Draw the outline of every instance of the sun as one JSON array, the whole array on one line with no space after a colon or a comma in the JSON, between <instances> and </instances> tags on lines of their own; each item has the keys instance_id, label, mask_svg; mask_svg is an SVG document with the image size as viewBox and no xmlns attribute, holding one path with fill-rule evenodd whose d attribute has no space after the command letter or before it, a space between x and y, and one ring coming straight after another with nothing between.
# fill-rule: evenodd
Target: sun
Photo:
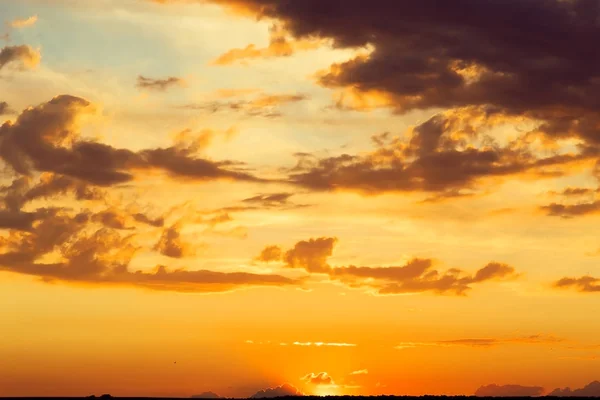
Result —
<instances>
[{"instance_id":1,"label":"sun","mask_svg":"<svg viewBox=\"0 0 600 400\"><path fill-rule=\"evenodd\" d=\"M340 394L339 391L339 387L336 385L320 385L315 389L314 394L314 395L319 396L336 396Z\"/></svg>"}]
</instances>

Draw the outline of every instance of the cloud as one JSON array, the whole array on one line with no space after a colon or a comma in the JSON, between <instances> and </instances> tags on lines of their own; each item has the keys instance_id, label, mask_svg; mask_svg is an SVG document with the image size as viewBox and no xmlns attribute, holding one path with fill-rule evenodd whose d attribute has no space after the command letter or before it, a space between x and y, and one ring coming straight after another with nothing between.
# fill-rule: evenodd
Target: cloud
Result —
<instances>
[{"instance_id":1,"label":"cloud","mask_svg":"<svg viewBox=\"0 0 600 400\"><path fill-rule=\"evenodd\" d=\"M271 388L267 388L259 391L248 398L272 398L290 396L302 396L304 395L300 390L287 383L280 386L275 387Z\"/></svg>"},{"instance_id":2,"label":"cloud","mask_svg":"<svg viewBox=\"0 0 600 400\"><path fill-rule=\"evenodd\" d=\"M314 190L350 190L370 195L388 192L412 192L421 191L438 193L431 201L477 194L473 190L493 178L516 176L550 177L566 173L568 166L594 159L600 153L594 148L581 147L577 152L541 156L528 144L524 144L519 139L500 147L491 136L485 136L486 146L476 143L486 130L485 124L492 126L501 123L493 120L500 118L493 111L471 110L448 111L434 116L411 130L409 140L395 138L389 143L385 142L374 151L357 155L343 154L322 158L300 155L298 164L288 171L288 182Z\"/></svg>"},{"instance_id":3,"label":"cloud","mask_svg":"<svg viewBox=\"0 0 600 400\"><path fill-rule=\"evenodd\" d=\"M355 58L333 64L315 77L319 84L336 91L336 105L341 109L366 110L384 106L399 114L415 110L475 110L512 121L512 127L519 131L522 122L529 126L515 143L505 146L489 144L487 130L494 122L488 119L476 129L468 132L471 139L452 142L453 134L436 135L436 125L444 127L448 122L430 122L428 136L421 133L414 145L424 151L408 154L395 145L366 155L346 154L320 159L311 167L290 175L291 182L316 190L351 190L367 193L391 191L425 191L461 193L455 189L470 188L483 179L528 174L549 177L567 173L567 164L598 157L600 113L600 101L596 95L600 87L600 61L589 57L586 44L600 37L600 27L595 19L599 5L589 0L534 0L530 2L482 0L465 0L458 5L431 0L408 2L374 0L366 7L358 0L340 2L336 0L207 0L249 17L270 21L294 41L321 40L339 48L357 51ZM577 153L543 155L528 146L519 149L518 140L522 145L533 137L560 149L563 139L573 139L581 143ZM232 62L240 58L263 56L261 51L251 46L224 55L221 63ZM505 17L514 22L509 25L497 24Z\"/></svg>"},{"instance_id":4,"label":"cloud","mask_svg":"<svg viewBox=\"0 0 600 400\"><path fill-rule=\"evenodd\" d=\"M368 370L366 369L361 369L363 370L359 370L353 371L349 374L351 375L366 375L368 374Z\"/></svg>"},{"instance_id":5,"label":"cloud","mask_svg":"<svg viewBox=\"0 0 600 400\"><path fill-rule=\"evenodd\" d=\"M301 94L279 94L275 95L265 94L259 94L253 98L241 100L226 100L228 101L218 100L184 105L177 108L191 110L197 110L213 114L225 111L241 113L249 117L279 118L283 115L279 108L286 105L300 102L308 99L308 96Z\"/></svg>"},{"instance_id":6,"label":"cloud","mask_svg":"<svg viewBox=\"0 0 600 400\"><path fill-rule=\"evenodd\" d=\"M21 28L33 26L38 20L38 15L34 15L24 19L16 19L10 22L9 25L14 28Z\"/></svg>"},{"instance_id":7,"label":"cloud","mask_svg":"<svg viewBox=\"0 0 600 400\"><path fill-rule=\"evenodd\" d=\"M307 39L295 40L287 37L286 32L275 25L270 28L270 40L269 45L265 48L258 48L253 43L243 48L232 49L221 55L210 64L220 66L230 65L239 62L245 63L249 60L278 58L279 57L288 57L299 51L303 51L315 49L322 46L322 41L311 39Z\"/></svg>"},{"instance_id":8,"label":"cloud","mask_svg":"<svg viewBox=\"0 0 600 400\"><path fill-rule=\"evenodd\" d=\"M132 270L130 266L132 258L143 248L136 240L135 222L146 223L146 219L111 208L94 213L84 208L79 211L69 208L39 208L33 212L20 211L17 206L0 211L0 229L8 229L8 234L0 237L0 270L37 277L45 281L54 281L94 285L114 285L187 292L220 292L255 286L279 286L298 285L301 281L274 274L261 274L242 272L224 272L208 270L171 269L163 265L158 265L154 269ZM164 245L160 249L172 256L185 256L186 247L176 238L167 237ZM17 190L22 182L18 180L11 190ZM28 187L24 187L25 194L29 192Z\"/></svg>"},{"instance_id":9,"label":"cloud","mask_svg":"<svg viewBox=\"0 0 600 400\"><path fill-rule=\"evenodd\" d=\"M549 205L540 207L545 212L550 216L556 216L564 218L570 218L593 214L596 214L600 212L600 201L594 201L592 202L585 202L576 204L568 205L553 203Z\"/></svg>"},{"instance_id":10,"label":"cloud","mask_svg":"<svg viewBox=\"0 0 600 400\"><path fill-rule=\"evenodd\" d=\"M194 247L190 244L182 240L180 231L182 227L178 224L176 224L164 230L162 236L155 246L154 249L158 251L165 256L173 258L182 258L195 255Z\"/></svg>"},{"instance_id":11,"label":"cloud","mask_svg":"<svg viewBox=\"0 0 600 400\"><path fill-rule=\"evenodd\" d=\"M545 344L562 342L563 338L559 338L549 335L545 335L538 334L533 335L509 338L472 338L426 342L404 342L394 347L399 350L421 347L449 347L462 346L480 348L484 348L501 345L512 344Z\"/></svg>"},{"instance_id":12,"label":"cloud","mask_svg":"<svg viewBox=\"0 0 600 400\"><path fill-rule=\"evenodd\" d=\"M472 288L472 285L490 281L509 279L517 277L515 269L507 264L491 262L476 271L474 275L465 274L462 270L454 268L442 273L432 268L433 262L429 259L414 259L401 266L380 267L332 266L328 263L328 258L332 256L338 238L320 238L297 242L293 248L285 252L273 251L275 247L280 251L278 246L271 246L263 249L269 261L273 261L277 258L284 262L286 267L303 269L310 273L327 274L331 280L335 280L346 284L351 287L366 287L376 289L379 294L394 294L428 292L429 291L441 294L448 294L463 295ZM256 259L261 261L262 254Z\"/></svg>"},{"instance_id":13,"label":"cloud","mask_svg":"<svg viewBox=\"0 0 600 400\"><path fill-rule=\"evenodd\" d=\"M222 397L213 392L209 392L204 392L200 394L190 396L192 397L190 398L205 399L218 399L222 398Z\"/></svg>"},{"instance_id":14,"label":"cloud","mask_svg":"<svg viewBox=\"0 0 600 400\"><path fill-rule=\"evenodd\" d=\"M158 79L150 78L141 75L137 77L136 88L143 89L158 91L165 91L170 88L178 86L180 87L184 85L184 80L180 78L176 77L170 77L162 79Z\"/></svg>"},{"instance_id":15,"label":"cloud","mask_svg":"<svg viewBox=\"0 0 600 400\"><path fill-rule=\"evenodd\" d=\"M0 101L0 116L10 114L14 113L13 112L10 108L8 103L4 101Z\"/></svg>"},{"instance_id":16,"label":"cloud","mask_svg":"<svg viewBox=\"0 0 600 400\"><path fill-rule=\"evenodd\" d=\"M600 279L589 276L584 276L579 278L572 278L566 277L561 279L554 283L554 287L561 289L573 289L579 292L585 293L600 292Z\"/></svg>"},{"instance_id":17,"label":"cloud","mask_svg":"<svg viewBox=\"0 0 600 400\"><path fill-rule=\"evenodd\" d=\"M21 69L31 69L35 67L40 63L41 57L40 52L27 45L20 45L16 46L5 46L0 51L0 71L6 66L10 64L19 64Z\"/></svg>"},{"instance_id":18,"label":"cloud","mask_svg":"<svg viewBox=\"0 0 600 400\"><path fill-rule=\"evenodd\" d=\"M482 386L475 391L475 396L484 397L527 397L540 396L544 393L544 388L535 386L509 385L503 385L489 384L491 385Z\"/></svg>"},{"instance_id":19,"label":"cloud","mask_svg":"<svg viewBox=\"0 0 600 400\"><path fill-rule=\"evenodd\" d=\"M281 259L282 255L282 251L280 247L278 246L267 246L262 250L260 255L256 258L259 261L265 262L278 261Z\"/></svg>"},{"instance_id":20,"label":"cloud","mask_svg":"<svg viewBox=\"0 0 600 400\"><path fill-rule=\"evenodd\" d=\"M547 394L552 397L600 397L600 381L594 381L582 388L572 390L568 387L563 389L558 388Z\"/></svg>"},{"instance_id":21,"label":"cloud","mask_svg":"<svg viewBox=\"0 0 600 400\"><path fill-rule=\"evenodd\" d=\"M297 346L308 347L312 346L317 347L356 347L357 345L352 343L348 343L326 342L296 342L298 341L291 343L292 345Z\"/></svg>"},{"instance_id":22,"label":"cloud","mask_svg":"<svg viewBox=\"0 0 600 400\"><path fill-rule=\"evenodd\" d=\"M506 114L530 115L548 122L548 132L553 134L560 126L570 128L578 125L580 134L597 119L600 61L591 59L586 52L586 43L600 36L600 28L595 20L598 5L592 1L537 0L525 3L516 1L466 0L459 5L429 0L414 2L392 2L385 0L373 0L366 9L361 1L353 0L342 4L335 0L309 0L301 2L290 0L210 0L246 14L274 20L297 39L320 38L332 41L337 48L369 47L372 51L345 62L334 64L319 77L320 84L332 88L352 88L363 96L381 96L383 104L402 112L414 109L443 108L490 105L496 107ZM510 26L495 23L507 18L514 22Z\"/></svg>"},{"instance_id":23,"label":"cloud","mask_svg":"<svg viewBox=\"0 0 600 400\"><path fill-rule=\"evenodd\" d=\"M325 372L321 372L317 374L313 373L309 373L300 379L309 383L315 385L333 385L335 384L331 376L330 376Z\"/></svg>"},{"instance_id":24,"label":"cloud","mask_svg":"<svg viewBox=\"0 0 600 400\"><path fill-rule=\"evenodd\" d=\"M317 239L310 239L307 241L301 241L296 244L293 249L289 250L283 255L283 259L289 268L303 268L309 272L320 273L328 272L330 268L326 259L332 255L334 245L338 240L335 238L319 238Z\"/></svg>"},{"instance_id":25,"label":"cloud","mask_svg":"<svg viewBox=\"0 0 600 400\"><path fill-rule=\"evenodd\" d=\"M288 204L288 200L294 195L292 193L280 192L281 193L262 194L258 195L242 200L242 202L250 204L255 204L267 208L283 206Z\"/></svg>"},{"instance_id":26,"label":"cloud","mask_svg":"<svg viewBox=\"0 0 600 400\"><path fill-rule=\"evenodd\" d=\"M0 126L0 156L18 175L31 176L34 171L55 173L95 185L108 186L129 182L141 171L161 171L174 178L204 181L224 179L228 180L261 181L248 173L236 170L240 163L229 161L216 162L196 156L194 148L184 148L180 146L140 150L136 152L86 140L80 137L79 133L82 120L96 112L95 107L87 101L77 97L62 95L38 106L29 108L22 112L14 122L9 121Z\"/></svg>"}]
</instances>

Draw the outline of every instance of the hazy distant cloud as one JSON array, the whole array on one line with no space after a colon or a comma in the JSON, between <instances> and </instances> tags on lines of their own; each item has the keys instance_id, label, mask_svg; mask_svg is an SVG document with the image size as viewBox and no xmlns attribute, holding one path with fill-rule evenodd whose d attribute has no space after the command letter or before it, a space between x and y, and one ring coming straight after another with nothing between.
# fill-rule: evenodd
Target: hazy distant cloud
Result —
<instances>
[{"instance_id":1,"label":"hazy distant cloud","mask_svg":"<svg viewBox=\"0 0 600 400\"><path fill-rule=\"evenodd\" d=\"M210 392L206 392L199 394L190 396L192 397L190 398L203 399L219 399L222 397L217 394L209 391Z\"/></svg>"},{"instance_id":2,"label":"hazy distant cloud","mask_svg":"<svg viewBox=\"0 0 600 400\"><path fill-rule=\"evenodd\" d=\"M184 105L177 108L184 109L201 111L212 114L223 112L234 112L241 113L248 117L253 117L276 118L283 116L279 108L284 105L303 101L309 98L303 94L281 94L275 95L265 94L261 94L250 99L234 100L218 100Z\"/></svg>"},{"instance_id":3,"label":"hazy distant cloud","mask_svg":"<svg viewBox=\"0 0 600 400\"><path fill-rule=\"evenodd\" d=\"M555 337L550 335L545 335L538 334L534 335L506 338L472 338L449 340L426 342L403 342L394 347L399 350L421 347L449 347L462 346L480 348L485 348L499 345L514 344L549 344L562 342L564 339Z\"/></svg>"},{"instance_id":4,"label":"hazy distant cloud","mask_svg":"<svg viewBox=\"0 0 600 400\"><path fill-rule=\"evenodd\" d=\"M357 370L350 373L350 375L366 375L368 374L368 370L367 369L363 369L361 370Z\"/></svg>"},{"instance_id":5,"label":"hazy distant cloud","mask_svg":"<svg viewBox=\"0 0 600 400\"><path fill-rule=\"evenodd\" d=\"M10 64L18 64L21 69L31 69L35 67L40 63L41 55L39 51L27 45L20 45L16 46L5 46L0 51L0 71L6 66Z\"/></svg>"},{"instance_id":6,"label":"hazy distant cloud","mask_svg":"<svg viewBox=\"0 0 600 400\"><path fill-rule=\"evenodd\" d=\"M8 103L4 101L0 101L0 116L10 114L13 112L10 108Z\"/></svg>"},{"instance_id":7,"label":"hazy distant cloud","mask_svg":"<svg viewBox=\"0 0 600 400\"><path fill-rule=\"evenodd\" d=\"M357 345L352 343L348 343L328 342L300 342L297 341L290 344L296 346L309 347L313 346L316 347L356 347Z\"/></svg>"},{"instance_id":8,"label":"hazy distant cloud","mask_svg":"<svg viewBox=\"0 0 600 400\"><path fill-rule=\"evenodd\" d=\"M269 388L263 389L252 395L248 398L272 398L290 396L301 396L305 395L301 391L288 383L287 383L280 386Z\"/></svg>"},{"instance_id":9,"label":"hazy distant cloud","mask_svg":"<svg viewBox=\"0 0 600 400\"><path fill-rule=\"evenodd\" d=\"M145 89L159 91L165 91L170 88L178 86L180 87L184 85L184 80L180 78L176 77L171 77L160 79L151 78L140 75L137 78L136 88Z\"/></svg>"},{"instance_id":10,"label":"hazy distant cloud","mask_svg":"<svg viewBox=\"0 0 600 400\"><path fill-rule=\"evenodd\" d=\"M281 259L282 255L282 251L280 247L275 245L273 246L268 246L263 249L257 259L259 261L265 262L278 261Z\"/></svg>"},{"instance_id":11,"label":"hazy distant cloud","mask_svg":"<svg viewBox=\"0 0 600 400\"><path fill-rule=\"evenodd\" d=\"M16 19L10 22L9 25L14 28L20 28L32 26L38 21L38 15L34 15L27 18L21 19Z\"/></svg>"},{"instance_id":12,"label":"hazy distant cloud","mask_svg":"<svg viewBox=\"0 0 600 400\"><path fill-rule=\"evenodd\" d=\"M19 115L15 122L6 122L0 126L0 156L18 175L31 176L34 171L56 173L96 185L107 186L128 182L134 179L134 174L143 171L161 171L172 177L191 180L203 181L223 179L228 180L261 181L248 173L239 171L239 163L228 161L217 162L198 157L194 147L188 148L178 146L140 150L136 152L86 140L80 137L80 120L85 116L94 115L95 107L85 99L64 95L35 107L28 108Z\"/></svg>"},{"instance_id":13,"label":"hazy distant cloud","mask_svg":"<svg viewBox=\"0 0 600 400\"><path fill-rule=\"evenodd\" d=\"M565 277L554 283L554 287L561 289L573 289L577 291L587 293L596 292L600 292L600 279L589 276L584 276L579 278L573 278Z\"/></svg>"},{"instance_id":14,"label":"hazy distant cloud","mask_svg":"<svg viewBox=\"0 0 600 400\"><path fill-rule=\"evenodd\" d=\"M332 256L334 247L337 242L336 238L323 237L299 242L291 249L285 252L273 251L274 247L281 250L278 246L267 247L263 252L269 257L264 257L263 253L256 259L260 261L262 257L274 262L277 256L289 268L300 268L312 273L327 274L331 280L336 280L353 287L364 287L376 289L379 294L393 294L427 292L445 293L459 295L464 295L475 284L496 280L513 279L517 277L515 269L509 265L496 262L491 262L477 271L472 275L465 274L462 270L454 268L442 273L432 268L433 264L432 260L426 259L413 259L403 266L379 267L333 266L328 263L328 259Z\"/></svg>"},{"instance_id":15,"label":"hazy distant cloud","mask_svg":"<svg viewBox=\"0 0 600 400\"><path fill-rule=\"evenodd\" d=\"M558 388L547 394L549 396L564 397L600 397L600 381L593 381L584 387L573 390L567 387L563 389Z\"/></svg>"},{"instance_id":16,"label":"hazy distant cloud","mask_svg":"<svg viewBox=\"0 0 600 400\"><path fill-rule=\"evenodd\" d=\"M268 46L264 48L256 47L253 43L243 48L232 49L223 54L213 61L212 64L221 66L233 64L237 62L245 63L249 60L260 59L267 59L281 57L288 57L299 51L311 50L322 46L322 41L310 39L295 40L286 36L286 32L281 30L278 26L273 26L270 30L270 42Z\"/></svg>"},{"instance_id":17,"label":"hazy distant cloud","mask_svg":"<svg viewBox=\"0 0 600 400\"><path fill-rule=\"evenodd\" d=\"M305 381L308 383L315 385L331 385L335 384L331 376L330 376L325 372L321 372L316 374L314 373L310 373L301 378L301 380Z\"/></svg>"},{"instance_id":18,"label":"hazy distant cloud","mask_svg":"<svg viewBox=\"0 0 600 400\"><path fill-rule=\"evenodd\" d=\"M482 386L475 391L475 396L486 397L527 397L540 396L544 393L544 388L536 386L508 385L503 385L489 384L491 385Z\"/></svg>"}]
</instances>

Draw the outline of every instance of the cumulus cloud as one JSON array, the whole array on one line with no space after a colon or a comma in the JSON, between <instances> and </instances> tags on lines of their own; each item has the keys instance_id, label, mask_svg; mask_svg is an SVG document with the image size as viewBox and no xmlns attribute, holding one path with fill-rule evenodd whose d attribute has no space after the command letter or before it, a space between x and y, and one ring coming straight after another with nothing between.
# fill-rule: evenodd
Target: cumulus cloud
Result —
<instances>
[{"instance_id":1,"label":"cumulus cloud","mask_svg":"<svg viewBox=\"0 0 600 400\"><path fill-rule=\"evenodd\" d=\"M27 18L20 19L16 19L10 22L9 25L14 28L21 28L33 26L38 20L38 15L34 15Z\"/></svg>"},{"instance_id":2,"label":"cumulus cloud","mask_svg":"<svg viewBox=\"0 0 600 400\"><path fill-rule=\"evenodd\" d=\"M34 171L55 173L96 185L107 186L128 182L134 179L135 173L141 171L161 171L170 176L182 179L204 181L220 179L248 181L260 181L248 173L236 170L239 163L228 161L218 162L196 156L194 148L183 148L179 146L141 150L137 152L83 139L79 133L82 118L95 114L95 107L87 101L77 97L62 95L38 106L29 108L22 112L14 122L9 121L0 126L0 156L18 175L31 176Z\"/></svg>"},{"instance_id":3,"label":"cumulus cloud","mask_svg":"<svg viewBox=\"0 0 600 400\"><path fill-rule=\"evenodd\" d=\"M31 69L35 67L40 63L41 55L39 51L27 45L19 45L17 46L5 46L0 51L0 70L1 70L8 65L13 64L17 64L20 69Z\"/></svg>"},{"instance_id":4,"label":"cumulus cloud","mask_svg":"<svg viewBox=\"0 0 600 400\"><path fill-rule=\"evenodd\" d=\"M177 77L170 77L161 79L151 78L140 75L137 79L136 86L137 88L150 90L161 91L165 91L168 89L179 86L179 87L183 86L186 82L182 79Z\"/></svg>"},{"instance_id":5,"label":"cumulus cloud","mask_svg":"<svg viewBox=\"0 0 600 400\"><path fill-rule=\"evenodd\" d=\"M263 389L250 396L250 398L272 398L290 396L302 396L304 395L301 391L290 384L287 383L276 387Z\"/></svg>"},{"instance_id":6,"label":"cumulus cloud","mask_svg":"<svg viewBox=\"0 0 600 400\"><path fill-rule=\"evenodd\" d=\"M508 385L503 385L489 384L491 385L482 386L475 391L475 396L484 397L527 397L540 396L544 393L544 388L536 386Z\"/></svg>"},{"instance_id":7,"label":"cumulus cloud","mask_svg":"<svg viewBox=\"0 0 600 400\"><path fill-rule=\"evenodd\" d=\"M379 294L399 294L404 293L431 292L463 295L472 288L472 285L495 280L511 279L517 276L515 269L507 264L491 262L478 270L472 275L465 274L462 270L453 268L443 272L433 269L433 262L429 259L414 259L408 262L403 266L377 267L355 266L333 266L328 263L328 259L332 256L337 238L322 237L297 242L293 248L283 253L278 246L271 246L264 249L258 260L265 255L269 262L278 258L289 268L298 268L303 269L310 273L327 274L331 280L339 281L353 287L368 287L376 289Z\"/></svg>"},{"instance_id":8,"label":"cumulus cloud","mask_svg":"<svg viewBox=\"0 0 600 400\"><path fill-rule=\"evenodd\" d=\"M314 373L310 373L301 378L301 380L314 385L331 385L335 384L331 376L329 375L325 372L321 372L316 374Z\"/></svg>"},{"instance_id":9,"label":"cumulus cloud","mask_svg":"<svg viewBox=\"0 0 600 400\"><path fill-rule=\"evenodd\" d=\"M336 47L351 48L370 46L373 50L369 55L362 54L351 60L333 65L320 76L320 84L333 88L353 88L362 95L378 95L386 99L384 103L402 112L413 109L492 105L506 114L530 115L548 122L548 133L554 134L558 127L572 128L582 134L591 121L597 120L598 100L595 95L598 89L599 61L590 59L586 52L586 44L600 36L600 27L595 20L598 4L590 1L536 0L528 3L469 0L458 5L430 0L397 3L384 0L374 0L366 8L361 1L311 0L300 2L291 0L210 0L249 14L274 19L288 32L298 39L317 37L333 41ZM512 20L511 25L501 25L494 22L505 18ZM526 36L514 32L528 32ZM561 129L563 135L569 129Z\"/></svg>"},{"instance_id":10,"label":"cumulus cloud","mask_svg":"<svg viewBox=\"0 0 600 400\"><path fill-rule=\"evenodd\" d=\"M600 103L596 95L600 87L600 60L590 60L586 44L600 38L600 27L595 20L599 6L593 1L535 0L527 3L486 0L466 0L459 5L432 0L400 2L373 0L367 8L362 1L310 0L299 2L292 0L207 0L245 15L272 21L285 36L286 40L331 42L335 48L361 49L354 58L334 64L317 75L318 84L337 91L336 104L339 108L360 110L386 106L399 114L414 110L446 109L454 113L472 109L495 117L466 132L469 139L448 132L447 117L423 125L414 144L421 151L411 152L395 144L366 155L346 154L319 159L310 167L289 175L291 182L316 190L353 190L368 193L388 191L431 191L456 194L486 178L506 177L525 173L548 177L567 173L570 163L598 158ZM516 141L505 146L490 142L487 130L500 118L525 121L530 125ZM574 139L581 142L578 152L543 154L522 145L535 136L557 147L562 139ZM245 58L269 56L272 50L249 47L224 54L217 62L224 65ZM503 18L511 19L511 25L496 24ZM448 199L453 196L438 196L433 199Z\"/></svg>"}]
</instances>

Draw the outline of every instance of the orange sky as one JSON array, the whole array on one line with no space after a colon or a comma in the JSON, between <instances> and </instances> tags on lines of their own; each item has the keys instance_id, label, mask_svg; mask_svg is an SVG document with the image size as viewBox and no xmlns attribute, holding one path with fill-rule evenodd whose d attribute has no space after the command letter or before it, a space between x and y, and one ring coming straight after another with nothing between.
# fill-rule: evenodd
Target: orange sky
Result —
<instances>
[{"instance_id":1,"label":"orange sky","mask_svg":"<svg viewBox=\"0 0 600 400\"><path fill-rule=\"evenodd\" d=\"M561 387L581 388L597 379L600 283L598 238L600 134L598 94L600 63L584 45L600 38L598 8L586 1L532 0L530 10L517 2L467 0L463 8L434 0L416 2L305 0L100 0L0 0L0 157L2 164L0 231L0 396L189 396L210 391L229 397L279 393L334 394L473 394L483 385L494 394L509 389L536 395ZM502 15L514 22L509 26L496 23Z\"/></svg>"}]
</instances>

